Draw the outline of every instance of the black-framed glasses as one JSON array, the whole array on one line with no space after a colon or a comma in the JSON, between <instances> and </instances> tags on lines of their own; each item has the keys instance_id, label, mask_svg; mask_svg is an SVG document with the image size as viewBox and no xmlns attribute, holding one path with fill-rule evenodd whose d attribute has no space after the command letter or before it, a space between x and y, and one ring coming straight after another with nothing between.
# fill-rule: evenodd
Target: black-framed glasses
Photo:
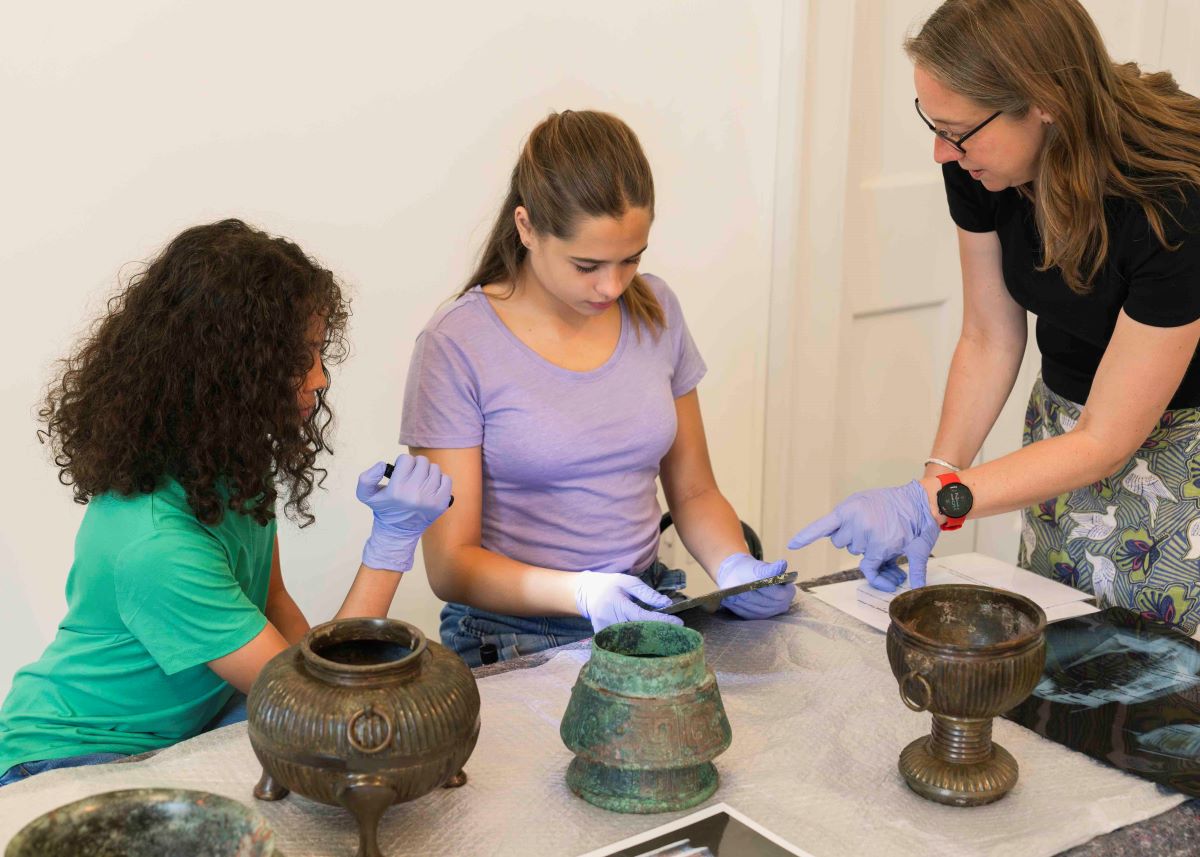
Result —
<instances>
[{"instance_id":1,"label":"black-framed glasses","mask_svg":"<svg viewBox=\"0 0 1200 857\"><path fill-rule=\"evenodd\" d=\"M937 129L933 122L921 111L918 98L913 100L916 111L926 125L933 133L956 149L960 153L967 154L962 144L969 138L977 133L1004 112L997 111L970 130L961 135L953 135L947 131Z\"/></svg>"}]
</instances>

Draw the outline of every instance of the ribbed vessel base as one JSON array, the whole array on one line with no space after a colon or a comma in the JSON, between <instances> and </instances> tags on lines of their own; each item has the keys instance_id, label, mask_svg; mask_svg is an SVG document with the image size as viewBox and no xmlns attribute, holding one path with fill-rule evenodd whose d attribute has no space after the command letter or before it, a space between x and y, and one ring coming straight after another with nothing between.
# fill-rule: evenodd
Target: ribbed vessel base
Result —
<instances>
[{"instance_id":1,"label":"ribbed vessel base","mask_svg":"<svg viewBox=\"0 0 1200 857\"><path fill-rule=\"evenodd\" d=\"M992 743L989 757L980 761L963 763L945 761L932 753L931 736L922 736L908 745L900 754L899 769L911 789L923 797L939 803L955 806L979 806L999 800L1011 790L1018 778L1018 765L1012 755L998 744Z\"/></svg>"}]
</instances>

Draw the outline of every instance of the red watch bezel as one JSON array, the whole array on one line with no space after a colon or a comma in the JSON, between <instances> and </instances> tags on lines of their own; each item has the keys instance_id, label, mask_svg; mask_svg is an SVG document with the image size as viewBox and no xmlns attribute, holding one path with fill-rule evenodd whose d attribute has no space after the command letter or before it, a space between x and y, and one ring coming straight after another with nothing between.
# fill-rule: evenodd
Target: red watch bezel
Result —
<instances>
[{"instance_id":1,"label":"red watch bezel","mask_svg":"<svg viewBox=\"0 0 1200 857\"><path fill-rule=\"evenodd\" d=\"M945 522L940 525L941 531L953 531L959 529L963 526L966 516L955 518L947 516ZM956 473L946 473L938 474L937 478L941 484L942 489L953 483L963 484ZM944 514L941 510L939 505L939 513Z\"/></svg>"}]
</instances>

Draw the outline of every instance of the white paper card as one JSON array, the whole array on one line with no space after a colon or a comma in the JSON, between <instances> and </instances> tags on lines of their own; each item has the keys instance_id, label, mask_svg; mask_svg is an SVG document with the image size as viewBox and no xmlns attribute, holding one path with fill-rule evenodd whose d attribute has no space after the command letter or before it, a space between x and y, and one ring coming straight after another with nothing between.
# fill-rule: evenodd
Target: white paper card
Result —
<instances>
[{"instance_id":1,"label":"white paper card","mask_svg":"<svg viewBox=\"0 0 1200 857\"><path fill-rule=\"evenodd\" d=\"M954 584L970 584L990 586L1023 595L1041 606L1046 613L1048 623L1099 611L1087 601L1089 594L977 552L930 559L927 569L927 585ZM890 622L888 606L896 595L909 590L907 583L895 592L890 593L875 589L864 581L857 579L811 589L811 595L881 631L886 631Z\"/></svg>"},{"instance_id":2,"label":"white paper card","mask_svg":"<svg viewBox=\"0 0 1200 857\"><path fill-rule=\"evenodd\" d=\"M1044 609L1048 623L1052 623L1067 619L1092 613L1099 612L1099 608L1086 601L1077 601L1066 604L1058 605Z\"/></svg>"},{"instance_id":3,"label":"white paper card","mask_svg":"<svg viewBox=\"0 0 1200 857\"><path fill-rule=\"evenodd\" d=\"M1090 594L1043 576L979 553L968 553L945 557L931 558L929 568L940 568L959 575L972 582L1017 593L1029 598L1044 609L1073 602L1083 601L1092 598Z\"/></svg>"}]
</instances>

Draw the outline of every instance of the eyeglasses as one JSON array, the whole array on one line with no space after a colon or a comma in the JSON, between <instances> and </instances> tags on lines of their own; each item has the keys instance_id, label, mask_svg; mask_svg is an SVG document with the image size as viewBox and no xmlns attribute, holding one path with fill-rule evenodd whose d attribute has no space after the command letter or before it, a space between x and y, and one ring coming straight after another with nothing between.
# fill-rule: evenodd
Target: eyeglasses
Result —
<instances>
[{"instance_id":1,"label":"eyeglasses","mask_svg":"<svg viewBox=\"0 0 1200 857\"><path fill-rule=\"evenodd\" d=\"M918 114L926 125L933 133L953 147L960 153L967 154L962 144L969 138L977 133L1004 112L997 111L970 130L961 135L953 135L947 131L938 129L922 111L918 99L914 99L914 105Z\"/></svg>"}]
</instances>

